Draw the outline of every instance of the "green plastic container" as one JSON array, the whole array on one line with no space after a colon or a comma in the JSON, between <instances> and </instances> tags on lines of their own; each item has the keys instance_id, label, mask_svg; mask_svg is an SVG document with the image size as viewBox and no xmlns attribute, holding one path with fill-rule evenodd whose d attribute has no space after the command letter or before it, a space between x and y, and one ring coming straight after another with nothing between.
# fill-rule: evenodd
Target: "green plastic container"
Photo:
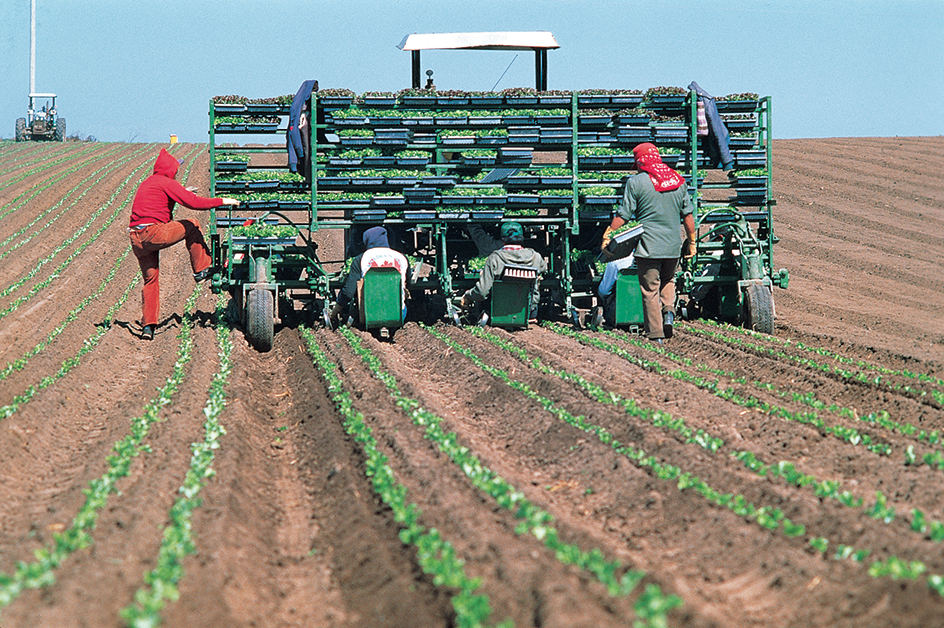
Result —
<instances>
[{"instance_id":1,"label":"green plastic container","mask_svg":"<svg viewBox=\"0 0 944 628\"><path fill-rule=\"evenodd\" d=\"M403 324L403 311L401 281L400 272L394 267L369 268L365 275L363 281L363 291L360 311L365 329L390 328L400 328Z\"/></svg>"},{"instance_id":2,"label":"green plastic container","mask_svg":"<svg viewBox=\"0 0 944 628\"><path fill-rule=\"evenodd\" d=\"M641 291L638 279L638 273L635 265L619 271L614 289L616 301L615 314L615 326L643 326L645 321Z\"/></svg>"},{"instance_id":3,"label":"green plastic container","mask_svg":"<svg viewBox=\"0 0 944 628\"><path fill-rule=\"evenodd\" d=\"M490 319L488 324L498 327L528 327L531 294L536 278L535 268L506 264L501 277L494 282L491 291Z\"/></svg>"}]
</instances>

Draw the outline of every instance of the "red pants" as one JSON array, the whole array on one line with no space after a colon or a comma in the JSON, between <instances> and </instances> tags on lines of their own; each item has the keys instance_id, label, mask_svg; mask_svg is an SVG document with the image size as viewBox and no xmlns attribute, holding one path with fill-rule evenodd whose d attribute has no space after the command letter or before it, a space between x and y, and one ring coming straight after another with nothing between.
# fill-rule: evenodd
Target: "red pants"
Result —
<instances>
[{"instance_id":1,"label":"red pants","mask_svg":"<svg viewBox=\"0 0 944 628\"><path fill-rule=\"evenodd\" d=\"M653 339L664 338L663 321L663 312L674 312L675 300L675 275L678 264L678 258L666 259L637 258L636 261L645 317L645 328L648 338Z\"/></svg>"},{"instance_id":2,"label":"red pants","mask_svg":"<svg viewBox=\"0 0 944 628\"><path fill-rule=\"evenodd\" d=\"M199 224L196 220L185 219L167 223L150 225L141 229L133 229L129 230L133 253L138 260L144 280L142 295L142 326L157 325L158 321L160 301L159 271L159 251L184 240L190 256L191 269L196 273L209 267L211 263L209 251Z\"/></svg>"}]
</instances>

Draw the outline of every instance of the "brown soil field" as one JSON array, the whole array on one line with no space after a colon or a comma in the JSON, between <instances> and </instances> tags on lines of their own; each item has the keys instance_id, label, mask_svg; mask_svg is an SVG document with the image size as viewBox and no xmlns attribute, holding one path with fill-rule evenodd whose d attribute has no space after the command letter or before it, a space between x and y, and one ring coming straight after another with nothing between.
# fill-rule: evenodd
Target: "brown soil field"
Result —
<instances>
[{"instance_id":1,"label":"brown soil field","mask_svg":"<svg viewBox=\"0 0 944 628\"><path fill-rule=\"evenodd\" d=\"M350 433L336 399L343 394L366 426L424 530L438 530L490 606L489 624L550 628L633 626L654 587L683 601L666 615L669 627L944 627L944 584L944 543L944 363L944 137L774 140L775 266L790 269L789 289L775 289L775 335L764 336L706 321L681 321L673 338L660 350L625 332L580 332L549 324L514 333L409 323L388 343L363 333L291 326L278 328L271 353L250 349L239 329L227 332L213 315L221 301L206 285L195 286L182 246L162 254L162 323L151 343L140 339L140 277L126 231L131 199L161 146L138 144L0 144L0 627L5 628L115 628L126 625L121 612L155 589L154 570L171 575L158 615L166 627L450 627L460 625L454 606L459 588L424 571L423 550L402 539L403 524L375 490L369 464L370 446ZM643 579L631 592L611 592L592 569L560 558L536 529L522 530L519 510L490 495L418 424L416 407L513 489L516 496L544 512L558 540ZM215 386L225 396L208 477L196 480L197 501L181 529L175 503L186 496L194 444L202 443ZM171 152L184 159L180 179L205 191L209 184L207 145L178 143ZM186 529L193 541L172 564L161 549L166 530ZM713 490L711 500L665 469L676 469ZM78 537L76 546L60 553L44 573L41 559ZM331 385L315 358L324 355L341 385ZM220 337L233 342L229 363L221 358ZM354 348L363 345L377 362L369 367ZM179 208L175 216L206 220L206 215ZM133 440L133 456L119 474L119 462Z\"/></svg>"}]
</instances>

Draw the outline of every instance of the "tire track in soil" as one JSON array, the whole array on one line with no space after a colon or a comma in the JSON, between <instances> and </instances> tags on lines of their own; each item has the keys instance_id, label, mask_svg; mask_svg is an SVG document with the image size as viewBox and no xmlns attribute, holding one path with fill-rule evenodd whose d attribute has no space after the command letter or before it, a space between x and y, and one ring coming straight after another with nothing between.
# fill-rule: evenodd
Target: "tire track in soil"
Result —
<instances>
[{"instance_id":1,"label":"tire track in soil","mask_svg":"<svg viewBox=\"0 0 944 628\"><path fill-rule=\"evenodd\" d=\"M609 468L601 468L600 511L594 511L601 536L611 532L614 520L620 521L619 528L641 533L626 538L627 547L639 550L636 564L661 578L675 577L674 586L697 614L717 620L723 625L754 620L769 625L844 625L843 614L888 613L889 618L916 603L923 608L943 606L922 581L909 583L901 594L901 583L871 579L860 565L828 560L799 551L806 542L767 531L684 491L679 493L672 483L648 478L622 486ZM862 518L790 487L774 485L743 469L738 462L708 456L695 446L683 446L652 425L635 423L623 413L589 400L557 380L528 372L520 362L458 330L448 332L485 359L566 406L571 412L583 414L604 425L619 439L702 476L719 490L744 493L753 503L782 507L789 518L806 524L811 533L824 535L838 542L880 548L911 550L896 543L896 534L883 524L858 521ZM500 441L495 461L483 453L482 435L470 447L508 479L514 470L499 467L502 461L527 459L547 436L539 427L532 426L528 410L509 406L506 393L491 387L468 402L472 405L487 403L499 407L495 422L513 433ZM549 483L567 481L596 467L601 451L557 476L555 465L566 459L578 441L571 439L537 458L533 468L547 470ZM650 383L640 382L635 387L657 395L656 408L672 399L714 413L709 399L653 376ZM424 362L432 364L429 374L448 373L430 384L466 395L467 380L458 380L453 357L431 359L427 353ZM595 352L588 357L598 372L615 372L626 367ZM843 610L823 603L851 588L863 594ZM527 495L562 520L566 514L548 504L538 495ZM893 610L871 602L894 592ZM721 596L718 583L752 583L744 588L731 584L732 589ZM641 485L645 487L633 497L613 493ZM621 476L628 467L635 478L642 473L623 460L619 468ZM655 510L655 526L639 510L641 506ZM401 347L418 347L422 342L397 337ZM587 436L581 448L594 449L600 446ZM744 556L736 547L757 548L752 556ZM568 348L569 362L579 353L579 347ZM808 617L807 608L818 608L818 617ZM588 511L582 503L567 510ZM741 408L730 408L726 414L736 416ZM542 339L534 342L541 347L552 344ZM515 417L514 429L508 426L508 417ZM669 558L685 557L674 565ZM801 616L807 623L792 624ZM491 433L484 441L502 436ZM482 426L477 422L474 433L481 432ZM437 348L432 354L450 353ZM473 439L460 429L460 435Z\"/></svg>"},{"instance_id":2,"label":"tire track in soil","mask_svg":"<svg viewBox=\"0 0 944 628\"><path fill-rule=\"evenodd\" d=\"M413 554L403 547L388 510L376 499L364 471L360 451L346 435L310 357L304 353L297 331L286 329L277 334L272 354L258 354L241 339L237 340L227 406L222 419L227 432L214 464L218 475L204 490L204 504L193 516L198 553L185 567L189 574L181 584L181 601L166 612L168 625L287 626L310 625L353 626L447 626L448 602L433 585L417 577Z\"/></svg>"}]
</instances>

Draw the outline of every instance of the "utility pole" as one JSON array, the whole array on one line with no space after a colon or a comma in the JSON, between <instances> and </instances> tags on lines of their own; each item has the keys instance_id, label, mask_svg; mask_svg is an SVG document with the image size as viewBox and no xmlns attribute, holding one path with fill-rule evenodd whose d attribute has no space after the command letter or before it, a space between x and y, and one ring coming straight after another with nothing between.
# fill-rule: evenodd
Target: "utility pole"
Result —
<instances>
[{"instance_id":1,"label":"utility pole","mask_svg":"<svg viewBox=\"0 0 944 628\"><path fill-rule=\"evenodd\" d=\"M31 0L31 10L30 15L31 21L30 38L30 94L35 93L35 0Z\"/></svg>"}]
</instances>

